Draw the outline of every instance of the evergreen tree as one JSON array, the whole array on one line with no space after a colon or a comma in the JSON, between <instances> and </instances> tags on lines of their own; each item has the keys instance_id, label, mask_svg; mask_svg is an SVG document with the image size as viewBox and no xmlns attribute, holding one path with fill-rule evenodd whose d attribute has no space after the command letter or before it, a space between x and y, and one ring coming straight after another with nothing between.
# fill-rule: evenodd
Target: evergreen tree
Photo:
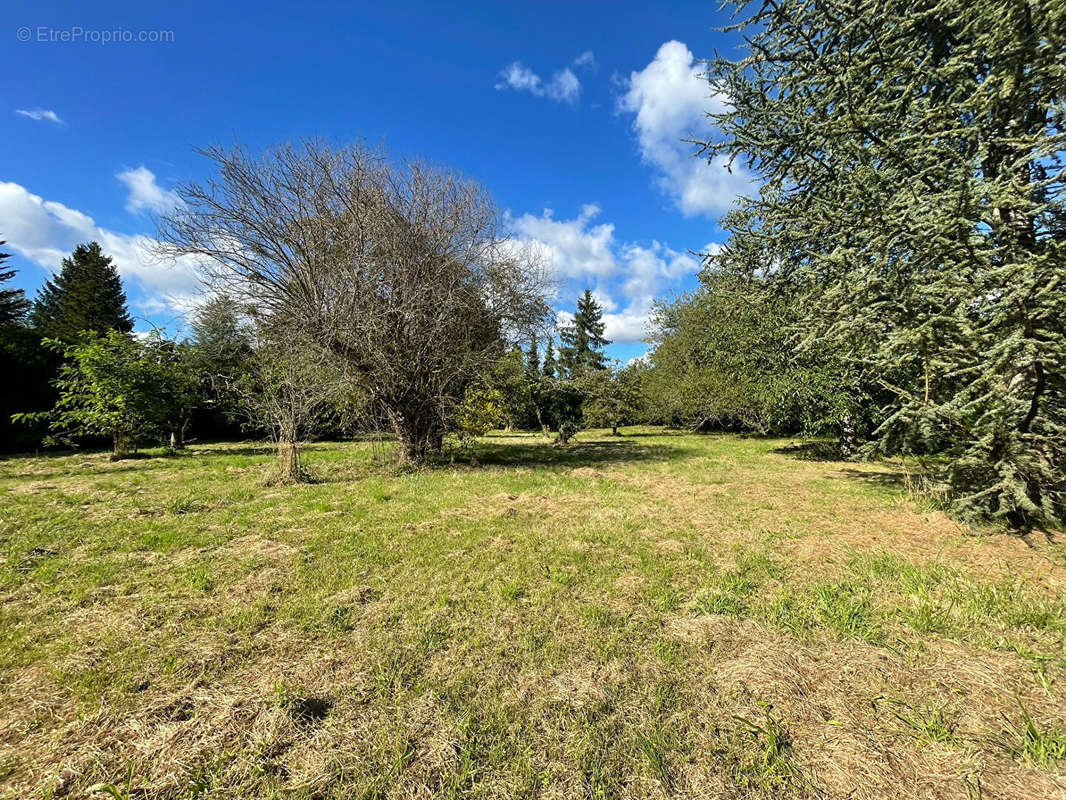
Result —
<instances>
[{"instance_id":1,"label":"evergreen tree","mask_svg":"<svg viewBox=\"0 0 1066 800\"><path fill-rule=\"evenodd\" d=\"M536 380L540 374L540 364L537 337L535 333L531 335L529 348L526 354L526 368L531 380Z\"/></svg>"},{"instance_id":2,"label":"evergreen tree","mask_svg":"<svg viewBox=\"0 0 1066 800\"><path fill-rule=\"evenodd\" d=\"M1066 510L1066 272L1066 243L1061 234L1066 216L1066 119L1061 112L1066 71L1066 4L1052 0L1012 3L967 0L822 3L815 0L780 0L756 6L753 16L739 25L751 44L747 57L737 61L716 58L707 71L715 95L731 98L726 110L712 116L722 136L706 146L707 155L744 161L762 182L759 191L724 221L731 235L721 261L751 270L771 271L778 288L808 311L793 331L803 347L835 351L856 375L884 386L892 395L870 451L936 455L955 509L965 516L990 516L1022 524L1054 523Z\"/></svg>"},{"instance_id":3,"label":"evergreen tree","mask_svg":"<svg viewBox=\"0 0 1066 800\"><path fill-rule=\"evenodd\" d=\"M73 255L63 260L60 273L40 290L30 317L30 324L45 336L69 342L75 341L83 330L103 334L111 330L126 333L132 332L133 324L126 306L126 297L117 271L110 257L105 255L97 241L75 247Z\"/></svg>"},{"instance_id":4,"label":"evergreen tree","mask_svg":"<svg viewBox=\"0 0 1066 800\"><path fill-rule=\"evenodd\" d=\"M603 352L603 348L611 342L603 337L605 326L602 320L603 309L587 288L578 300L572 324L565 326L561 331L560 365L567 375L575 377L590 369L600 370L606 368Z\"/></svg>"},{"instance_id":5,"label":"evergreen tree","mask_svg":"<svg viewBox=\"0 0 1066 800\"><path fill-rule=\"evenodd\" d=\"M553 342L553 338L549 336L546 346L545 356L542 367L542 373L545 378L554 379L557 374L557 366Z\"/></svg>"},{"instance_id":6,"label":"evergreen tree","mask_svg":"<svg viewBox=\"0 0 1066 800\"><path fill-rule=\"evenodd\" d=\"M0 326L22 324L30 305L22 289L0 289ZM5 283L13 278L16 273L14 269L4 269L3 264L10 257L10 253L0 252L0 284ZM7 243L0 240L0 247Z\"/></svg>"}]
</instances>

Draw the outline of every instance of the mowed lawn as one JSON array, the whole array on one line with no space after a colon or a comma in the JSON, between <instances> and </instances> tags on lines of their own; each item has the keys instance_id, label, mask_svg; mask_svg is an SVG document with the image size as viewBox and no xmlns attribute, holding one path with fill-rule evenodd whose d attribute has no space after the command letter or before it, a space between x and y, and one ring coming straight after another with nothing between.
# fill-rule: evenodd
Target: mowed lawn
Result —
<instances>
[{"instance_id":1,"label":"mowed lawn","mask_svg":"<svg viewBox=\"0 0 1066 800\"><path fill-rule=\"evenodd\" d=\"M789 441L629 430L621 438L586 432L565 450L534 434L490 436L453 464L409 472L375 462L368 442L310 445L305 460L320 482L292 487L264 486L270 450L254 443L192 446L186 455L115 462L100 454L0 460L0 796L85 798L93 784L111 784L111 796L157 798L617 797L1066 798L1066 552L1060 535L970 531L911 498L893 465L818 461L818 447Z\"/></svg>"}]
</instances>

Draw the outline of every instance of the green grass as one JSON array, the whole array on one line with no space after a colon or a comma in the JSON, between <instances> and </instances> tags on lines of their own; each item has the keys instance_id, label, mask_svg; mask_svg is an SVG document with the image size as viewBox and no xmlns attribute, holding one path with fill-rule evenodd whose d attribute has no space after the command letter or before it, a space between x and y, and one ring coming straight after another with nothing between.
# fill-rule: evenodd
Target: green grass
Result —
<instances>
[{"instance_id":1,"label":"green grass","mask_svg":"<svg viewBox=\"0 0 1066 800\"><path fill-rule=\"evenodd\" d=\"M399 469L377 460L369 443L319 443L305 453L316 483L267 488L270 450L254 443L193 446L187 453L118 463L95 454L0 460L0 796L83 796L94 783L133 797L840 797L861 785L867 796L963 796L978 784L987 796L1049 797L1064 766L1062 686L1066 685L1066 563L1059 545L1037 535L1025 543L995 532L967 530L912 502L894 467L800 459L787 441L633 430L618 438L586 431L567 449L532 434L486 436L469 455L423 470Z\"/></svg>"}]
</instances>

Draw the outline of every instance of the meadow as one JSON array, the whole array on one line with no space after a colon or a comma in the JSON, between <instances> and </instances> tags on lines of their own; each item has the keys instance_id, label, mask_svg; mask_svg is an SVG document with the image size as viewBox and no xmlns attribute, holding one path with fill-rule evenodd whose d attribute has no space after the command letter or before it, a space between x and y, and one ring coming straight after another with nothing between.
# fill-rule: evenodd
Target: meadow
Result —
<instances>
[{"instance_id":1,"label":"meadow","mask_svg":"<svg viewBox=\"0 0 1066 800\"><path fill-rule=\"evenodd\" d=\"M186 453L111 462L106 454L6 458L0 469L0 797L305 798L477 797L482 798L1066 798L1066 549L1056 532L1013 533L961 526L910 492L897 464L825 461L818 442L626 429L621 437L585 431L565 449L536 434L491 434L447 463L406 470L380 460L382 445L366 442L314 443L304 457L316 483L268 487L263 482L274 456L263 443L192 444Z\"/></svg>"}]
</instances>

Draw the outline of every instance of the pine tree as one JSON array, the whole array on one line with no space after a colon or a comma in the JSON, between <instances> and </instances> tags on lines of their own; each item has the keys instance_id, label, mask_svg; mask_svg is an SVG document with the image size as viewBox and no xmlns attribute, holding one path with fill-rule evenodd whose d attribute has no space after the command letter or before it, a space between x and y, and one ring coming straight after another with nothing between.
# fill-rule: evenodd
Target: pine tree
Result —
<instances>
[{"instance_id":1,"label":"pine tree","mask_svg":"<svg viewBox=\"0 0 1066 800\"><path fill-rule=\"evenodd\" d=\"M0 326L22 324L30 304L26 298L23 289L8 289L0 289ZM10 253L0 252L0 284L5 283L13 278L16 273L14 269L3 269L3 263L10 257ZM7 243L0 240L0 247Z\"/></svg>"},{"instance_id":2,"label":"pine tree","mask_svg":"<svg viewBox=\"0 0 1066 800\"><path fill-rule=\"evenodd\" d=\"M542 369L543 376L550 379L554 379L557 375L557 366L552 336L549 336L546 346L545 354Z\"/></svg>"},{"instance_id":3,"label":"pine tree","mask_svg":"<svg viewBox=\"0 0 1066 800\"><path fill-rule=\"evenodd\" d=\"M238 313L234 301L224 297L216 297L209 300L197 309L190 322L189 358L200 384L201 405L196 422L201 435L219 436L238 434L241 408L238 388L253 353L250 333Z\"/></svg>"},{"instance_id":4,"label":"pine tree","mask_svg":"<svg viewBox=\"0 0 1066 800\"><path fill-rule=\"evenodd\" d=\"M935 454L954 507L962 516L999 518L1017 524L1052 524L1066 513L1066 273L1066 171L1066 120L1060 112L1066 61L1066 4L1052 0L1010 4L985 0L860 0L849 4L781 0L755 7L755 15L738 26L749 37L750 53L740 61L714 60L707 73L715 94L731 98L725 111L711 116L722 137L706 144L707 155L743 161L762 184L723 224L731 235L720 263L773 274L777 287L808 310L794 332L803 347L837 352L856 376L892 392L870 453Z\"/></svg>"},{"instance_id":5,"label":"pine tree","mask_svg":"<svg viewBox=\"0 0 1066 800\"><path fill-rule=\"evenodd\" d=\"M112 330L127 334L134 328L126 306L126 297L117 271L110 257L105 255L97 241L75 247L73 255L63 260L60 273L40 290L30 317L30 325L46 336L68 342L75 341L82 331L90 331L102 334Z\"/></svg>"},{"instance_id":6,"label":"pine tree","mask_svg":"<svg viewBox=\"0 0 1066 800\"><path fill-rule=\"evenodd\" d=\"M540 365L538 345L536 334L531 335L529 348L526 354L526 366L527 372L532 380L536 380L540 374Z\"/></svg>"},{"instance_id":7,"label":"pine tree","mask_svg":"<svg viewBox=\"0 0 1066 800\"><path fill-rule=\"evenodd\" d=\"M574 377L588 370L606 369L603 348L611 343L603 336L605 328L602 318L603 310L588 288L578 300L572 324L565 326L561 331L560 365L567 375Z\"/></svg>"}]
</instances>

